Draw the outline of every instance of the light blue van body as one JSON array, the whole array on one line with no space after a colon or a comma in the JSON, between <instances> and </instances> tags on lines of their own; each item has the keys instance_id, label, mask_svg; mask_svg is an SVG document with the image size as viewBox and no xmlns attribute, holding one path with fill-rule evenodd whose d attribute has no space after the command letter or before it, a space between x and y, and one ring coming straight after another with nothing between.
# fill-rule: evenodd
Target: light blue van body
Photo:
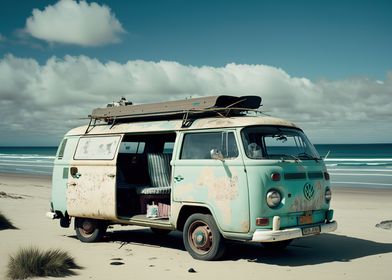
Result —
<instances>
[{"instance_id":1,"label":"light blue van body","mask_svg":"<svg viewBox=\"0 0 392 280\"><path fill-rule=\"evenodd\" d=\"M72 217L99 220L111 224L131 224L166 230L183 230L188 218L195 213L207 214L212 216L221 235L226 239L260 242L276 242L333 231L337 226L330 208L330 180L324 163L299 127L285 120L264 116L242 116L229 118L219 117L196 119L190 127L182 127L181 120L148 121L95 126L90 129L86 126L73 129L66 134L59 148L54 165L52 191L52 207L56 217L68 220ZM147 209L156 204L163 213L161 218L148 218ZM160 163L153 163L154 156ZM166 158L167 164L162 164Z\"/></svg>"}]
</instances>

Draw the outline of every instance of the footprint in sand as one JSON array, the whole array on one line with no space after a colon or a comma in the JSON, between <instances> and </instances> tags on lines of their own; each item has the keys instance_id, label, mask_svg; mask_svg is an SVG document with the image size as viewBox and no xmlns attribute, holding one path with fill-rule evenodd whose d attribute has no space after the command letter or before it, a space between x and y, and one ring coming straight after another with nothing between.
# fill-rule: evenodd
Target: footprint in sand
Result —
<instances>
[{"instance_id":1,"label":"footprint in sand","mask_svg":"<svg viewBox=\"0 0 392 280\"><path fill-rule=\"evenodd\" d=\"M118 261L123 259L121 258L113 258L110 260L117 260L112 262L111 261L110 265L122 265L125 263Z\"/></svg>"},{"instance_id":2,"label":"footprint in sand","mask_svg":"<svg viewBox=\"0 0 392 280\"><path fill-rule=\"evenodd\" d=\"M392 228L392 220L386 220L388 221L383 221L378 224L376 224L376 227L388 230L391 230Z\"/></svg>"}]
</instances>

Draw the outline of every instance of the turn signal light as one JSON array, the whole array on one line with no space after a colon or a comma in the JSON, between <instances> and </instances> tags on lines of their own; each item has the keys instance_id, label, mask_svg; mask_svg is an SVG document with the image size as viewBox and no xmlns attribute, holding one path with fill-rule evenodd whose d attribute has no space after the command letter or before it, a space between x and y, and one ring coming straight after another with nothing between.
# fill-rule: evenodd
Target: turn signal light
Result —
<instances>
[{"instance_id":1,"label":"turn signal light","mask_svg":"<svg viewBox=\"0 0 392 280\"><path fill-rule=\"evenodd\" d=\"M330 180L330 176L328 172L324 172L324 176L325 180L329 181Z\"/></svg>"},{"instance_id":2,"label":"turn signal light","mask_svg":"<svg viewBox=\"0 0 392 280\"><path fill-rule=\"evenodd\" d=\"M256 226L268 226L269 224L269 218L256 218Z\"/></svg>"},{"instance_id":3,"label":"turn signal light","mask_svg":"<svg viewBox=\"0 0 392 280\"><path fill-rule=\"evenodd\" d=\"M330 189L327 187L325 191L325 199L327 203L329 203L332 197L332 193Z\"/></svg>"},{"instance_id":4,"label":"turn signal light","mask_svg":"<svg viewBox=\"0 0 392 280\"><path fill-rule=\"evenodd\" d=\"M280 173L272 173L271 176L272 181L280 181L281 177Z\"/></svg>"}]
</instances>

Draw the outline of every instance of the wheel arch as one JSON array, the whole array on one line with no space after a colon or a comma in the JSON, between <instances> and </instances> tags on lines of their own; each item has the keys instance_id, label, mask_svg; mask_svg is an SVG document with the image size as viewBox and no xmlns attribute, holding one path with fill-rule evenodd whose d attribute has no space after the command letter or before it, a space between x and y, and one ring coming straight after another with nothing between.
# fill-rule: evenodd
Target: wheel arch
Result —
<instances>
[{"instance_id":1,"label":"wheel arch","mask_svg":"<svg viewBox=\"0 0 392 280\"><path fill-rule=\"evenodd\" d=\"M209 207L205 205L185 205L181 207L177 220L176 226L177 230L182 231L184 227L185 223L189 216L196 213L204 214L208 214L212 215L215 220L213 213ZM217 222L218 227L219 229L219 226Z\"/></svg>"}]
</instances>

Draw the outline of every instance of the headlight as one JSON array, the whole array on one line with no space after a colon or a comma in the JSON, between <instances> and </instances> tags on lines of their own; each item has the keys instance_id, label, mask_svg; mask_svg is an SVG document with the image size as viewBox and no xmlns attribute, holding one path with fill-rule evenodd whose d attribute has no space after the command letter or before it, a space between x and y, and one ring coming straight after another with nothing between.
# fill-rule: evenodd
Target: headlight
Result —
<instances>
[{"instance_id":1,"label":"headlight","mask_svg":"<svg viewBox=\"0 0 392 280\"><path fill-rule=\"evenodd\" d=\"M281 200L282 198L280 193L276 190L269 190L266 196L267 204L270 208L274 208L278 206L281 202Z\"/></svg>"},{"instance_id":2,"label":"headlight","mask_svg":"<svg viewBox=\"0 0 392 280\"><path fill-rule=\"evenodd\" d=\"M330 189L328 187L325 191L325 199L327 203L329 203L332 197L332 193Z\"/></svg>"}]
</instances>

